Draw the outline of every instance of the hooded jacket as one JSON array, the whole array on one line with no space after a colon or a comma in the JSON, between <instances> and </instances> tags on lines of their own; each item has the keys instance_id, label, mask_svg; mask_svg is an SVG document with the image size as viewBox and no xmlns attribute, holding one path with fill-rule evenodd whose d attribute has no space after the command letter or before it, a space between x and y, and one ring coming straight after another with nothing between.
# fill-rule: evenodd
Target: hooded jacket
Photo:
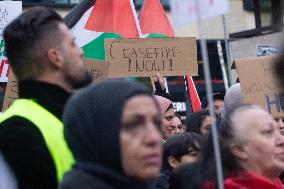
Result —
<instances>
[{"instance_id":1,"label":"hooded jacket","mask_svg":"<svg viewBox=\"0 0 284 189\"><path fill-rule=\"evenodd\" d=\"M72 170L65 175L61 185L62 189L123 189L132 189L147 188L146 183L138 182L126 176L122 167L121 160L119 136L121 124L122 111L124 105L128 99L136 95L142 94L152 96L151 92L147 90L140 84L123 80L108 80L87 88L74 95L67 104L65 110L63 119L65 126L64 134L67 142L74 156L76 163Z\"/></svg>"}]
</instances>

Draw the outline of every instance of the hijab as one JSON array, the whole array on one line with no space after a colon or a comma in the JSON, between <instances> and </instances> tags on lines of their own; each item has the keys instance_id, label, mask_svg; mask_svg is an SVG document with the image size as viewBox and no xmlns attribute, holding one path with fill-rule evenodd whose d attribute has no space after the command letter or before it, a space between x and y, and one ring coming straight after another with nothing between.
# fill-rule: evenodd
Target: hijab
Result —
<instances>
[{"instance_id":1,"label":"hijab","mask_svg":"<svg viewBox=\"0 0 284 189\"><path fill-rule=\"evenodd\" d=\"M129 98L138 95L146 95L154 99L150 91L140 84L133 82L122 80L107 80L91 86L79 92L71 97L66 106L63 118L64 126L64 135L68 145L76 161L73 171L82 171L95 177L102 182L112 186L115 188L126 188L134 184L124 173L121 162L120 145L120 137L119 139L123 107ZM135 183L135 188L139 188L140 182L139 184ZM98 188L103 186L95 186L93 188Z\"/></svg>"},{"instance_id":2,"label":"hijab","mask_svg":"<svg viewBox=\"0 0 284 189\"><path fill-rule=\"evenodd\" d=\"M169 109L173 108L172 102L168 99L164 97L156 95L154 95L154 96L158 103L160 107L161 113L161 115L164 115Z\"/></svg>"}]
</instances>

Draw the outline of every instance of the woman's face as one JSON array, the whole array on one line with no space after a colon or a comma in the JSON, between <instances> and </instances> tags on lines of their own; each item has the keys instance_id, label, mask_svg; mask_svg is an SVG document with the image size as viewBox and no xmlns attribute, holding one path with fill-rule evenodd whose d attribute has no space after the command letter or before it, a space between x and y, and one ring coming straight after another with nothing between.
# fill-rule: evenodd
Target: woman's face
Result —
<instances>
[{"instance_id":1,"label":"woman's face","mask_svg":"<svg viewBox=\"0 0 284 189\"><path fill-rule=\"evenodd\" d=\"M122 166L126 175L137 180L144 181L150 181L156 178L160 172L162 151L161 148L161 135L160 131L161 123L161 118L158 110L152 98L148 96L144 95L139 95L131 98L127 101L123 109L122 116L122 127L120 133L120 142L121 152Z\"/></svg>"},{"instance_id":2,"label":"woman's face","mask_svg":"<svg viewBox=\"0 0 284 189\"><path fill-rule=\"evenodd\" d=\"M284 135L284 119L282 118L278 118L277 121L279 130L282 135Z\"/></svg>"},{"instance_id":3,"label":"woman's face","mask_svg":"<svg viewBox=\"0 0 284 189\"><path fill-rule=\"evenodd\" d=\"M211 116L206 116L205 118L201 123L200 130L201 134L206 136L207 135L209 134L210 129L212 121L210 117Z\"/></svg>"},{"instance_id":4,"label":"woman's face","mask_svg":"<svg viewBox=\"0 0 284 189\"><path fill-rule=\"evenodd\" d=\"M165 140L166 140L170 137L172 136L171 129L171 125L172 121L175 116L174 109L172 108L170 109L166 112L165 113L163 116L161 126L162 136L163 134L162 138Z\"/></svg>"},{"instance_id":5,"label":"woman's face","mask_svg":"<svg viewBox=\"0 0 284 189\"><path fill-rule=\"evenodd\" d=\"M174 135L184 133L184 128L181 121L178 117L175 116L172 120L170 126L171 135Z\"/></svg>"},{"instance_id":6,"label":"woman's face","mask_svg":"<svg viewBox=\"0 0 284 189\"><path fill-rule=\"evenodd\" d=\"M233 121L234 125L235 134L243 143L239 149L237 155L240 160L241 167L247 171L251 171L267 177L272 178L278 177L281 172L284 171L284 136L280 134L280 132L277 124L270 114L261 109L248 109L250 110L245 110L236 114Z\"/></svg>"}]
</instances>

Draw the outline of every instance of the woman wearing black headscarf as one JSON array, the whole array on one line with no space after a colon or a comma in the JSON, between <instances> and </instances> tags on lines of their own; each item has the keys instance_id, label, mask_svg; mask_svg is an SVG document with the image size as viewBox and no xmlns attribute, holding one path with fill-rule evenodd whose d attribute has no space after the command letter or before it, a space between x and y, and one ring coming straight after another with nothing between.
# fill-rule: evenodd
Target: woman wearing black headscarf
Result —
<instances>
[{"instance_id":1,"label":"woman wearing black headscarf","mask_svg":"<svg viewBox=\"0 0 284 189\"><path fill-rule=\"evenodd\" d=\"M130 82L122 80L108 80L87 88L72 97L66 106L64 116L65 131L64 132L66 140L74 156L76 162L71 171L64 176L61 186L62 189L135 189L146 188L148 182L152 181L159 174L161 165L160 126L161 118L159 109L156 102L151 93L138 83Z\"/></svg>"}]
</instances>

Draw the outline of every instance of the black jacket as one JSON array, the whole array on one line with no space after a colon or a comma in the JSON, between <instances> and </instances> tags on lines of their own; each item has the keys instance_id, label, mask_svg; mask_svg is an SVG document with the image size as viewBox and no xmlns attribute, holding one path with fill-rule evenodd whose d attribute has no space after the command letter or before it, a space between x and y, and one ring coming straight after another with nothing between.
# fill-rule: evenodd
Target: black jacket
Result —
<instances>
[{"instance_id":1,"label":"black jacket","mask_svg":"<svg viewBox=\"0 0 284 189\"><path fill-rule=\"evenodd\" d=\"M14 116L0 124L0 149L8 163L14 172L18 182L19 188L24 189L57 189L58 184L57 182L55 164L54 166L53 160L42 135L38 128L33 123L26 119L18 116ZM71 95L58 86L42 82L34 81L21 81L19 84L19 98L32 99L54 115L61 120L64 107L66 100Z\"/></svg>"},{"instance_id":2,"label":"black jacket","mask_svg":"<svg viewBox=\"0 0 284 189\"><path fill-rule=\"evenodd\" d=\"M149 189L169 189L169 173L168 171L164 173L161 173L158 177L148 188Z\"/></svg>"},{"instance_id":3,"label":"black jacket","mask_svg":"<svg viewBox=\"0 0 284 189\"><path fill-rule=\"evenodd\" d=\"M101 165L91 165L89 164L85 165L80 163L75 165L71 171L66 173L60 188L65 189L146 189L148 185L145 183L134 181L125 176L125 175Z\"/></svg>"}]
</instances>

